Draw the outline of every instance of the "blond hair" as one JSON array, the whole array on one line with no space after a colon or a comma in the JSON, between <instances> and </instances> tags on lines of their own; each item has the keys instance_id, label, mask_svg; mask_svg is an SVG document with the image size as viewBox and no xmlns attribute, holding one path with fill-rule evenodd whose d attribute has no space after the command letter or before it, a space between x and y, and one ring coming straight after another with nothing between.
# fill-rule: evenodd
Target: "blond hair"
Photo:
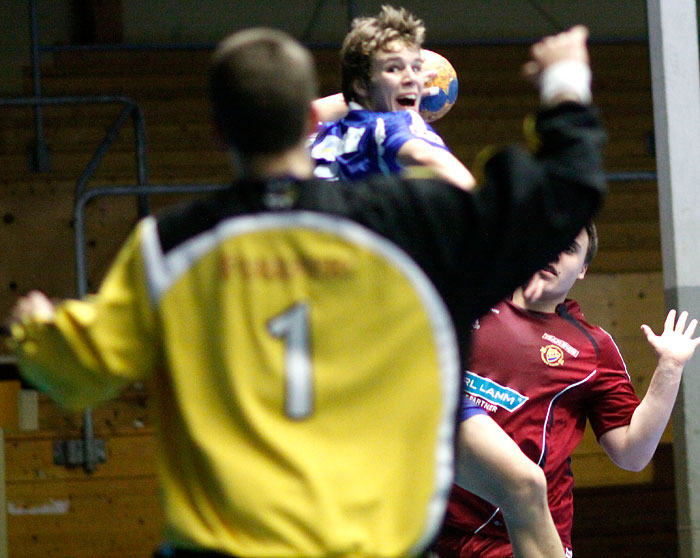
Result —
<instances>
[{"instance_id":1,"label":"blond hair","mask_svg":"<svg viewBox=\"0 0 700 558\"><path fill-rule=\"evenodd\" d=\"M360 100L353 85L357 78L366 84L369 79L374 55L381 50L387 50L389 44L398 41L407 46L421 49L425 36L424 22L403 8L398 9L384 4L377 16L367 17L359 17L353 20L351 29L346 36L341 47L342 89L346 102Z\"/></svg>"}]
</instances>

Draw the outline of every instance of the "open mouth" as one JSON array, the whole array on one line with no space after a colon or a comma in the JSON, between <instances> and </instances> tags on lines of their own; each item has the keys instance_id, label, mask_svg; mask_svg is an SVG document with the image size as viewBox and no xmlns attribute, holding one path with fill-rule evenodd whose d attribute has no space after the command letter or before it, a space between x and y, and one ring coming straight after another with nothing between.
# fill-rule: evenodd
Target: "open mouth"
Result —
<instances>
[{"instance_id":1,"label":"open mouth","mask_svg":"<svg viewBox=\"0 0 700 558\"><path fill-rule=\"evenodd\" d=\"M417 95L413 94L408 94L406 95L397 96L396 100L397 104L405 108L412 108L416 105Z\"/></svg>"}]
</instances>

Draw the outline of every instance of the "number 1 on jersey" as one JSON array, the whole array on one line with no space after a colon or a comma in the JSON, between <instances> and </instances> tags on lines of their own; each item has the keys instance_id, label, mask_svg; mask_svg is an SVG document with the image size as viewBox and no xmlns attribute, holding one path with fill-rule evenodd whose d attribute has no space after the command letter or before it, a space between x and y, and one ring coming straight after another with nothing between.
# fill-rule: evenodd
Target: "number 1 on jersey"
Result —
<instances>
[{"instance_id":1,"label":"number 1 on jersey","mask_svg":"<svg viewBox=\"0 0 700 558\"><path fill-rule=\"evenodd\" d=\"M307 417L313 412L313 393L312 368L310 354L310 313L309 306L304 303L297 303L279 315L269 320L266 327L273 337L283 340L285 344L284 366L285 370L285 412L291 419L302 419Z\"/></svg>"}]
</instances>

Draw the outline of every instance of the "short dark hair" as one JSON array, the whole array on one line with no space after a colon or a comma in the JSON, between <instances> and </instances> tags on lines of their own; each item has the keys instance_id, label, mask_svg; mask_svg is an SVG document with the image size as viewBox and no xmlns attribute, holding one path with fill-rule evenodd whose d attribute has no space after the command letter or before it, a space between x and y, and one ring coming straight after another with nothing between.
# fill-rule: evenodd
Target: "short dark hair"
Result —
<instances>
[{"instance_id":1,"label":"short dark hair","mask_svg":"<svg viewBox=\"0 0 700 558\"><path fill-rule=\"evenodd\" d=\"M403 8L399 9L384 5L376 16L355 18L352 22L350 32L346 35L341 48L342 90L346 102L359 100L353 86L355 79L359 78L365 82L369 80L373 56L382 49L386 50L389 43L398 40L409 46L420 49L423 43L425 35L424 22Z\"/></svg>"},{"instance_id":2,"label":"short dark hair","mask_svg":"<svg viewBox=\"0 0 700 558\"><path fill-rule=\"evenodd\" d=\"M243 155L279 153L295 145L304 137L311 101L317 97L317 78L313 59L310 52L292 37L282 31L265 28L253 28L234 33L222 41L214 52L209 71L208 92L215 124L227 146L235 149Z\"/></svg>"},{"instance_id":3,"label":"short dark hair","mask_svg":"<svg viewBox=\"0 0 700 558\"><path fill-rule=\"evenodd\" d=\"M584 262L587 266L594 259L597 253L598 249L598 239L597 230L595 225L593 221L591 221L584 227L588 237L588 246Z\"/></svg>"}]
</instances>

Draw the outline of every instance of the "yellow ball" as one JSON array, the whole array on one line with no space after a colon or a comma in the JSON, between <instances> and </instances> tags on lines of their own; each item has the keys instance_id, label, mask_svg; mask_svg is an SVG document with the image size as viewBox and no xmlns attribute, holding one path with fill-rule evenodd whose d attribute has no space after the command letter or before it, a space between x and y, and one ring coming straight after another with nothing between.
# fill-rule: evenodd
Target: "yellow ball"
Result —
<instances>
[{"instance_id":1,"label":"yellow ball","mask_svg":"<svg viewBox=\"0 0 700 558\"><path fill-rule=\"evenodd\" d=\"M433 95L424 96L421 101L419 111L422 117L428 122L434 121L444 116L452 107L457 99L458 89L458 81L456 71L449 61L441 55L431 50L422 49L423 61L423 70L437 70L437 76L429 81L425 86L426 90L433 87L437 87L437 94Z\"/></svg>"}]
</instances>

